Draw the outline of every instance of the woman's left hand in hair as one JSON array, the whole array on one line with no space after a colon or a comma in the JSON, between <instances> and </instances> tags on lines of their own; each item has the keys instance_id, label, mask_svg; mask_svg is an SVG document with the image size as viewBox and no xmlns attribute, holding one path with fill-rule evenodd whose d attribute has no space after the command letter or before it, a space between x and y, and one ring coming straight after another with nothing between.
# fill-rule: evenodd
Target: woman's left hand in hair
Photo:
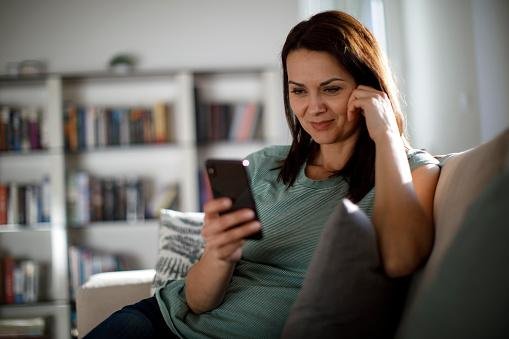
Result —
<instances>
[{"instance_id":1,"label":"woman's left hand in hair","mask_svg":"<svg viewBox=\"0 0 509 339\"><path fill-rule=\"evenodd\" d=\"M353 90L348 101L347 112L347 117L348 121L354 120L355 115L360 113L364 115L369 134L375 143L386 135L400 135L394 112L390 101L386 93L368 86L360 85L355 89Z\"/></svg>"}]
</instances>

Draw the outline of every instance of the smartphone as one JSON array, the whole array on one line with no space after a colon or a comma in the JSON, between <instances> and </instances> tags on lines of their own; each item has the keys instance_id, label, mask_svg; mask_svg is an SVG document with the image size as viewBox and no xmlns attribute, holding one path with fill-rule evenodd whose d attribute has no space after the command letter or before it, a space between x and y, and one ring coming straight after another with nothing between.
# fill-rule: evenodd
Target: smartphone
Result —
<instances>
[{"instance_id":1,"label":"smartphone","mask_svg":"<svg viewBox=\"0 0 509 339\"><path fill-rule=\"evenodd\" d=\"M247 168L249 165L249 160L208 159L205 163L207 173L214 198L229 197L232 201L232 207L227 211L229 212L244 208L249 208L253 210L255 214L255 219L259 220L254 198L252 194ZM262 232L260 228L260 231L249 236L248 239L253 239L257 240L262 238Z\"/></svg>"}]
</instances>

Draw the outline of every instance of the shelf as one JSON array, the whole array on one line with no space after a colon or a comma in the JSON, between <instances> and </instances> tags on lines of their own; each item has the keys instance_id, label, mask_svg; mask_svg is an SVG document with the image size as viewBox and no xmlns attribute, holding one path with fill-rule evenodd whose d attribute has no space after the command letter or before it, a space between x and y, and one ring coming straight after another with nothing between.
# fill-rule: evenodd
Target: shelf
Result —
<instances>
[{"instance_id":1,"label":"shelf","mask_svg":"<svg viewBox=\"0 0 509 339\"><path fill-rule=\"evenodd\" d=\"M143 229L155 227L158 227L159 223L158 219L151 219L147 220L127 221L124 220L110 221L104 221L92 222L86 225L69 226L68 231L82 232L91 231L98 229L102 229L111 228L115 229L122 228L127 228L134 229L138 228Z\"/></svg>"},{"instance_id":2,"label":"shelf","mask_svg":"<svg viewBox=\"0 0 509 339\"><path fill-rule=\"evenodd\" d=\"M55 308L59 308L63 306L68 306L68 305L67 301L42 301L42 302L22 304L0 304L0 310L4 311L13 310L27 309L28 308L34 310L51 310Z\"/></svg>"},{"instance_id":3,"label":"shelf","mask_svg":"<svg viewBox=\"0 0 509 339\"><path fill-rule=\"evenodd\" d=\"M51 223L39 223L31 225L4 224L0 225L0 233L5 233L28 232L47 232L52 231Z\"/></svg>"},{"instance_id":4,"label":"shelf","mask_svg":"<svg viewBox=\"0 0 509 339\"><path fill-rule=\"evenodd\" d=\"M4 151L0 152L0 158L24 157L43 157L49 155L57 154L61 154L62 150L59 148L55 149L50 149L32 150L10 151Z\"/></svg>"},{"instance_id":5,"label":"shelf","mask_svg":"<svg viewBox=\"0 0 509 339\"><path fill-rule=\"evenodd\" d=\"M107 154L119 152L135 152L158 151L164 150L171 151L177 151L183 147L192 145L179 144L175 143L148 143L144 144L119 145L99 147L77 151L78 152L70 152L66 151L65 155L68 157L81 157L89 155L98 154Z\"/></svg>"}]
</instances>

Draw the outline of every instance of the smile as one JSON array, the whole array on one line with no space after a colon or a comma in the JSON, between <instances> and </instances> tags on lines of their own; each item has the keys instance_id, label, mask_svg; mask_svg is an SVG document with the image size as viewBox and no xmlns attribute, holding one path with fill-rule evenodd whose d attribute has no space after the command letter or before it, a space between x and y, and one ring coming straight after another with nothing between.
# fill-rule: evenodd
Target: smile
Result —
<instances>
[{"instance_id":1,"label":"smile","mask_svg":"<svg viewBox=\"0 0 509 339\"><path fill-rule=\"evenodd\" d=\"M310 124L315 130L320 131L328 129L332 124L334 120L326 120L328 121L314 122L310 122Z\"/></svg>"}]
</instances>

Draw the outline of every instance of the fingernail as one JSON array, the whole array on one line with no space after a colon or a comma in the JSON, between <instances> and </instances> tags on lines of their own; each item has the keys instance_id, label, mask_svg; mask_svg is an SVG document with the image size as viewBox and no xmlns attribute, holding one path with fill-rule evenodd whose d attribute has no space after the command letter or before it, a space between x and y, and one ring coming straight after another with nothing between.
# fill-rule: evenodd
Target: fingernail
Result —
<instances>
[{"instance_id":1,"label":"fingernail","mask_svg":"<svg viewBox=\"0 0 509 339\"><path fill-rule=\"evenodd\" d=\"M246 210L245 214L246 218L254 218L255 215L254 211L249 209L250 210Z\"/></svg>"}]
</instances>

